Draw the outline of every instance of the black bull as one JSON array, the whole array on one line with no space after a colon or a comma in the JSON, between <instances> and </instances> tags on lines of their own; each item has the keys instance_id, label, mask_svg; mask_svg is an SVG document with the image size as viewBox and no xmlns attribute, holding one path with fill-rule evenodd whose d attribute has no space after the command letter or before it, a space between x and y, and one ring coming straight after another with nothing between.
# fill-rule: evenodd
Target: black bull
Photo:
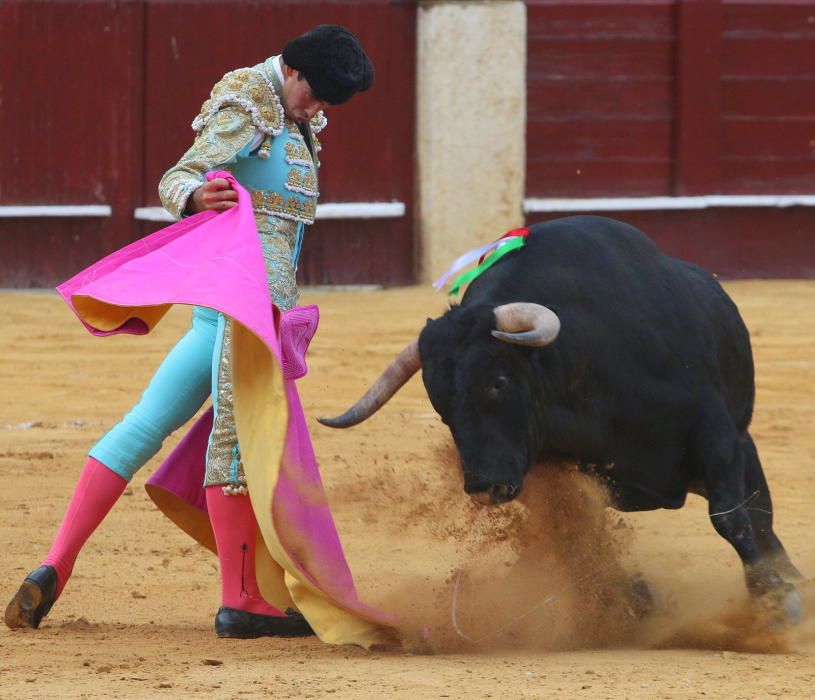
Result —
<instances>
[{"instance_id":1,"label":"black bull","mask_svg":"<svg viewBox=\"0 0 815 700\"><path fill-rule=\"evenodd\" d=\"M744 565L749 592L785 606L793 618L800 612L798 598L788 579L801 578L773 531L771 498L755 446L748 431L754 404L754 369L749 334L736 307L712 275L695 266L662 254L643 233L624 223L600 217L578 216L533 225L525 247L510 253L471 284L461 302L438 319L428 321L417 341L406 348L364 397L340 418L322 421L334 427L349 427L369 417L421 366L428 397L453 436L460 455L466 492L484 503L501 503L517 497L530 466L548 458L568 458L607 483L613 507L626 511L682 507L689 491L707 497L712 525L736 550Z\"/></svg>"}]
</instances>

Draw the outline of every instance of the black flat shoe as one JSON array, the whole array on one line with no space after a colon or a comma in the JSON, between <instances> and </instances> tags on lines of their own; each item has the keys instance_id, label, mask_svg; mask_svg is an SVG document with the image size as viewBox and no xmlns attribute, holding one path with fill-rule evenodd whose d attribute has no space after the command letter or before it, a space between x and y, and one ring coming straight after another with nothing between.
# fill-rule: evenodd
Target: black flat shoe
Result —
<instances>
[{"instance_id":1,"label":"black flat shoe","mask_svg":"<svg viewBox=\"0 0 815 700\"><path fill-rule=\"evenodd\" d=\"M305 619L302 614L291 609L287 610L284 617L266 615L253 613L228 607L220 607L215 618L215 629L217 638L226 638L251 639L267 636L288 637L300 637L314 635L314 631Z\"/></svg>"},{"instance_id":2,"label":"black flat shoe","mask_svg":"<svg viewBox=\"0 0 815 700\"><path fill-rule=\"evenodd\" d=\"M57 573L53 566L42 565L28 575L6 608L4 621L8 628L38 628L43 617L47 615L56 600L57 590Z\"/></svg>"}]
</instances>

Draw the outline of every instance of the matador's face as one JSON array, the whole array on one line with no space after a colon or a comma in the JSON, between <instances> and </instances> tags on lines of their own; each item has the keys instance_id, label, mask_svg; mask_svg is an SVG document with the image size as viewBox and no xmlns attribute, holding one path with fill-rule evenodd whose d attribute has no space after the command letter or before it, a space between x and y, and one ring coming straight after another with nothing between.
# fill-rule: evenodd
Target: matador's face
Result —
<instances>
[{"instance_id":1,"label":"matador's face","mask_svg":"<svg viewBox=\"0 0 815 700\"><path fill-rule=\"evenodd\" d=\"M314 95L308 82L300 72L284 65L283 69L284 75L283 94L281 99L286 116L299 122L308 122L317 112L326 108L328 103L318 100Z\"/></svg>"}]
</instances>

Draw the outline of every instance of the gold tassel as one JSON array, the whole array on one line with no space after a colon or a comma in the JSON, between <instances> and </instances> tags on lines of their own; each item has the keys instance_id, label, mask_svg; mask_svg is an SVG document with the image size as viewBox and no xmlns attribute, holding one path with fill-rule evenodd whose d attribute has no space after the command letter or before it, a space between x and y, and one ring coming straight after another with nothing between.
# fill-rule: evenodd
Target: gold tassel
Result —
<instances>
[{"instance_id":1,"label":"gold tassel","mask_svg":"<svg viewBox=\"0 0 815 700\"><path fill-rule=\"evenodd\" d=\"M270 157L271 145L271 135L266 135L258 152L258 157L263 159L267 159Z\"/></svg>"}]
</instances>

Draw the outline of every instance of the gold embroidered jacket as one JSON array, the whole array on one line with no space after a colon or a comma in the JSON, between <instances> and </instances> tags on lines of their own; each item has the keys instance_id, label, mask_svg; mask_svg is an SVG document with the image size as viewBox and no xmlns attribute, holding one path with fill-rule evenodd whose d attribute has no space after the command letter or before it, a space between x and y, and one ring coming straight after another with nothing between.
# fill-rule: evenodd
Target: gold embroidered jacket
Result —
<instances>
[{"instance_id":1,"label":"gold embroidered jacket","mask_svg":"<svg viewBox=\"0 0 815 700\"><path fill-rule=\"evenodd\" d=\"M210 170L229 169L252 194L256 211L309 224L313 222L317 197L317 154L320 149L316 136L328 123L322 112L316 115L301 133L296 123L286 118L279 96L283 90L272 63L277 57L272 57L262 64L229 72L215 86L191 126L198 133L194 144L162 178L158 188L162 204L176 219L183 215L190 195L205 182L205 173Z\"/></svg>"}]
</instances>

